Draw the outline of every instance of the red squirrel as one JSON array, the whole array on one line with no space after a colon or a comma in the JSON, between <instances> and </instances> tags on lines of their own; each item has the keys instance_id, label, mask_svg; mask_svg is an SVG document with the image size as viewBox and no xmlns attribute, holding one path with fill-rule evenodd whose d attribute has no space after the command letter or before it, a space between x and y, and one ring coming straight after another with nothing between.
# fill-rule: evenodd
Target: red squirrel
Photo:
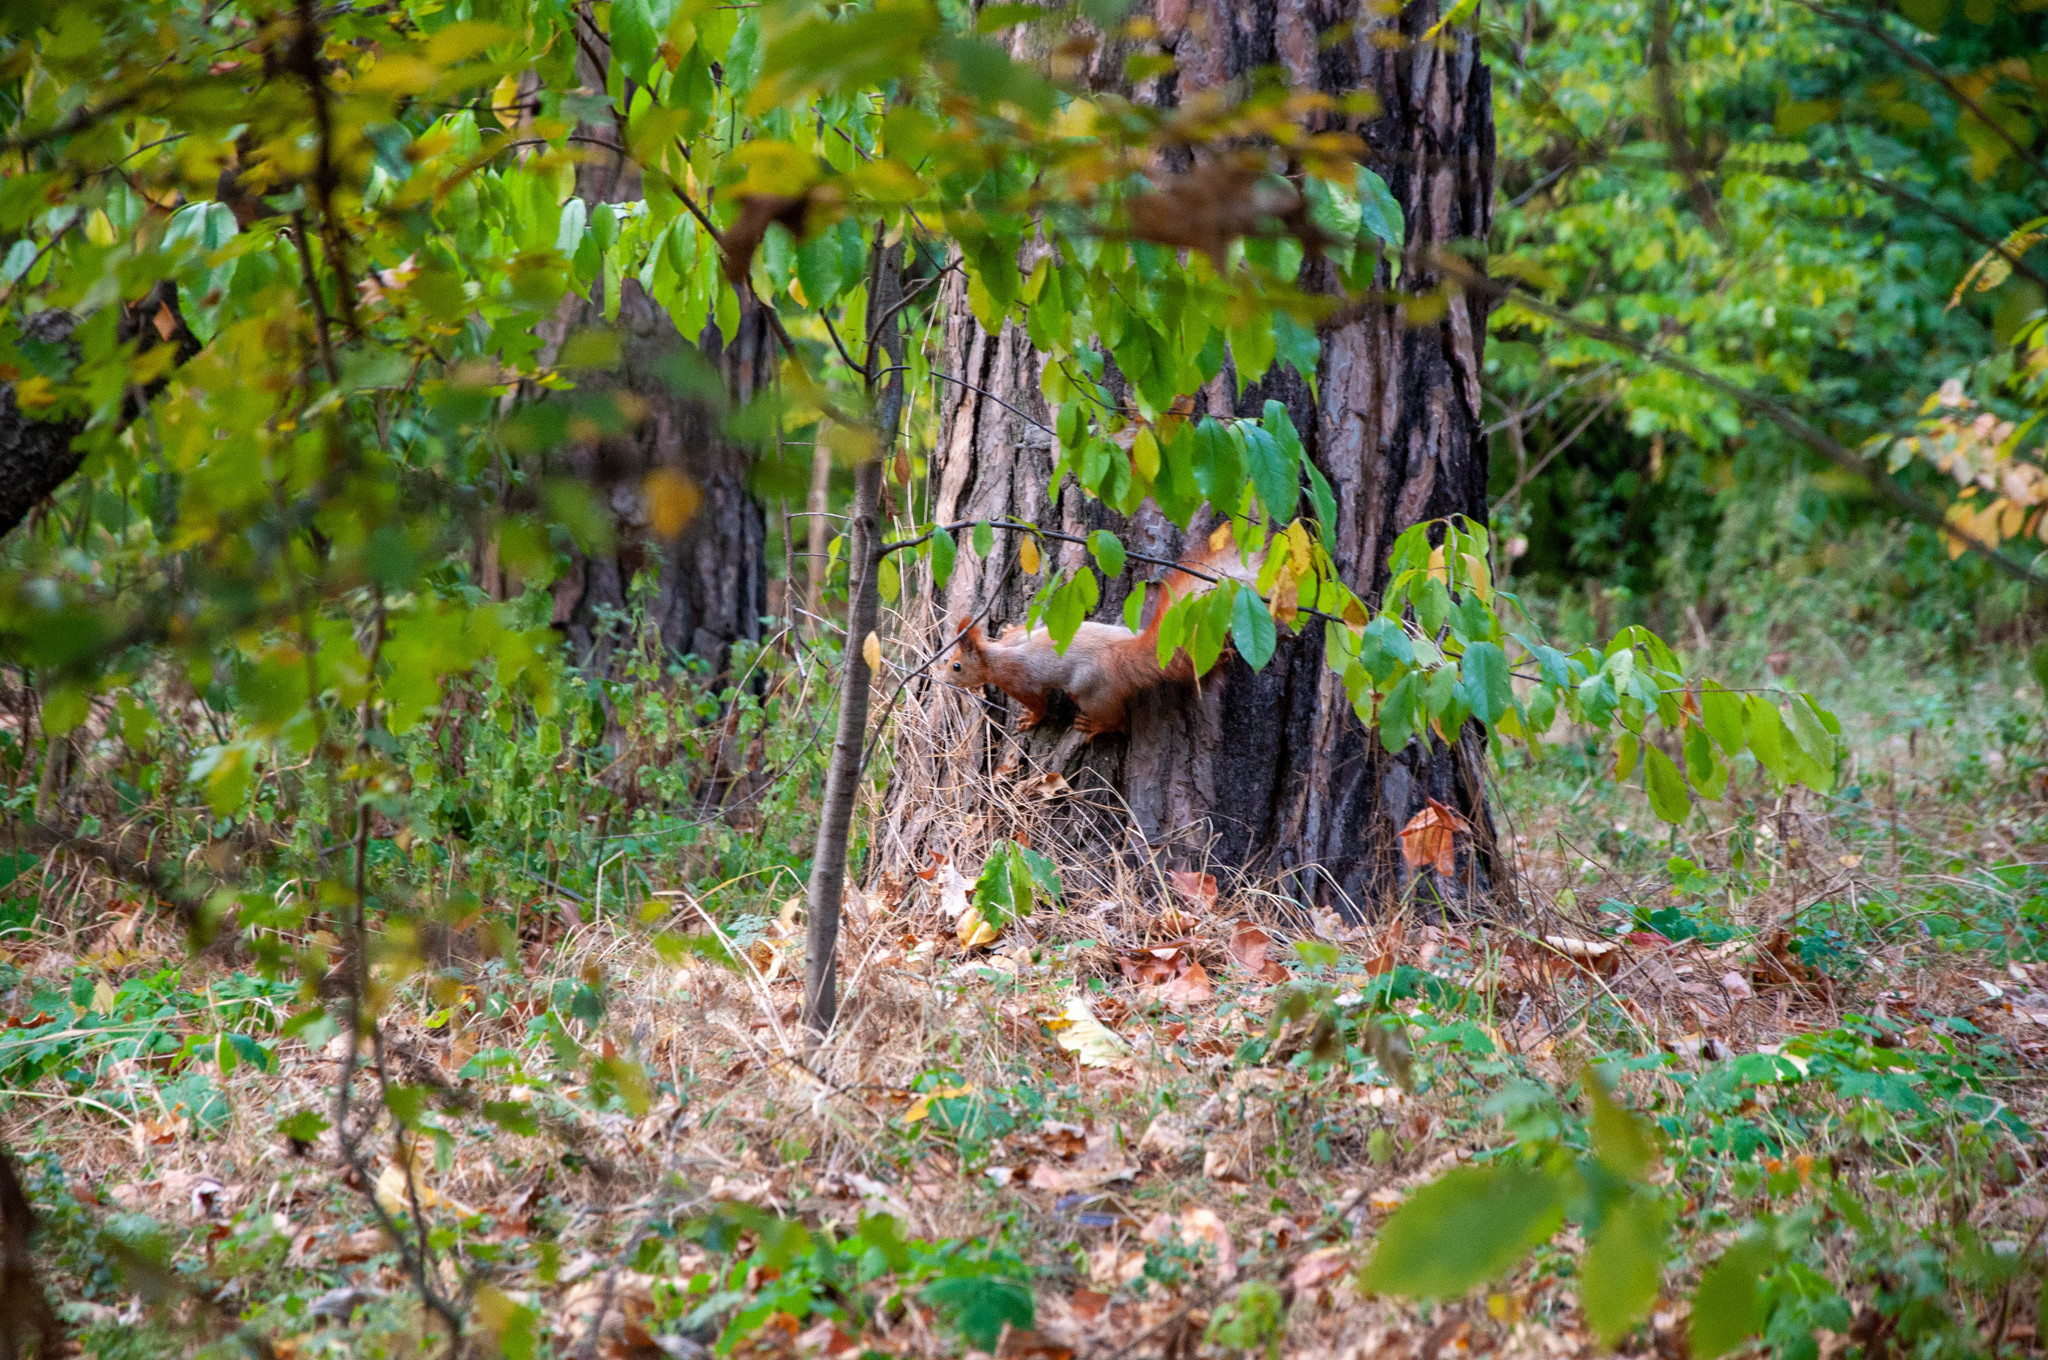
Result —
<instances>
[{"instance_id":1,"label":"red squirrel","mask_svg":"<svg viewBox=\"0 0 2048 1360\"><path fill-rule=\"evenodd\" d=\"M1126 729L1130 697L1164 682L1184 683L1194 678L1194 665L1185 650L1177 650L1166 668L1159 665L1157 651L1159 629L1168 607L1193 590L1201 578L1173 570L1163 583L1150 620L1138 634L1120 625L1082 622L1064 653L1057 651L1046 628L1011 625L997 639L986 638L979 624L962 619L956 651L943 676L948 683L968 690L994 685L1024 706L1019 729L1028 731L1044 718L1052 691L1065 691L1077 708L1074 728L1093 737ZM1243 575L1234 543L1227 542L1190 556L1181 565L1212 574Z\"/></svg>"}]
</instances>

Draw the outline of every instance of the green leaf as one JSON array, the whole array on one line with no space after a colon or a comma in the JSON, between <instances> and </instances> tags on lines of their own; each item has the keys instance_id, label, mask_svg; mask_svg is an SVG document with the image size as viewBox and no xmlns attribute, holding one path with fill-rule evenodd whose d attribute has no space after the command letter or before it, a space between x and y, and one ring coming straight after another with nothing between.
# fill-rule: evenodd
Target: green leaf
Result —
<instances>
[{"instance_id":1,"label":"green leaf","mask_svg":"<svg viewBox=\"0 0 2048 1360\"><path fill-rule=\"evenodd\" d=\"M1767 1237L1758 1233L1732 1244L1705 1274L1694 1300L1690 1326L1690 1349L1694 1360L1714 1360L1741 1347L1747 1339L1761 1331L1766 1321L1763 1291L1764 1277L1774 1264L1777 1256Z\"/></svg>"},{"instance_id":2,"label":"green leaf","mask_svg":"<svg viewBox=\"0 0 2048 1360\"><path fill-rule=\"evenodd\" d=\"M1130 590L1127 595L1122 611L1124 625L1133 632L1140 631L1143 608L1147 593L1141 588Z\"/></svg>"},{"instance_id":3,"label":"green leaf","mask_svg":"<svg viewBox=\"0 0 2048 1360\"><path fill-rule=\"evenodd\" d=\"M1789 703L1787 715L1789 729L1804 759L1803 781L1816 791L1825 794L1833 789L1836 760L1835 741L1810 699L1804 695L1795 695Z\"/></svg>"},{"instance_id":4,"label":"green leaf","mask_svg":"<svg viewBox=\"0 0 2048 1360\"><path fill-rule=\"evenodd\" d=\"M1644 742L1645 782L1652 810L1661 820L1674 825L1682 824L1691 812L1691 800L1676 763L1656 745Z\"/></svg>"},{"instance_id":5,"label":"green leaf","mask_svg":"<svg viewBox=\"0 0 2048 1360\"><path fill-rule=\"evenodd\" d=\"M1361 1278L1373 1291L1413 1298L1453 1298L1513 1267L1528 1251L1554 1234L1563 1221L1564 1189L1557 1178L1545 1172L1490 1163L1457 1168L1413 1194L1380 1231L1376 1249Z\"/></svg>"},{"instance_id":6,"label":"green leaf","mask_svg":"<svg viewBox=\"0 0 2048 1360\"><path fill-rule=\"evenodd\" d=\"M1192 464L1193 479L1199 492L1220 514L1229 515L1236 511L1246 479L1242 450L1238 440L1215 417L1205 417L1196 425Z\"/></svg>"},{"instance_id":7,"label":"green leaf","mask_svg":"<svg viewBox=\"0 0 2048 1360\"><path fill-rule=\"evenodd\" d=\"M2044 700L2048 700L2048 639L2035 644L2029 656L2029 667L2037 683L2043 692Z\"/></svg>"},{"instance_id":8,"label":"green leaf","mask_svg":"<svg viewBox=\"0 0 2048 1360\"><path fill-rule=\"evenodd\" d=\"M1617 754L1615 776L1617 782L1626 781L1633 772L1639 760L1642 744L1636 733L1624 731L1617 740L1616 747Z\"/></svg>"},{"instance_id":9,"label":"green leaf","mask_svg":"<svg viewBox=\"0 0 2048 1360\"><path fill-rule=\"evenodd\" d=\"M1012 1278L990 1274L957 1276L941 1279L928 1286L922 1295L971 1346L993 1352L1006 1324L1016 1331L1030 1330L1035 1319L1035 1298L1029 1286Z\"/></svg>"},{"instance_id":10,"label":"green leaf","mask_svg":"<svg viewBox=\"0 0 2048 1360\"><path fill-rule=\"evenodd\" d=\"M884 603L894 604L900 596L901 590L900 573L893 556L882 558L879 566L877 582L879 595Z\"/></svg>"},{"instance_id":11,"label":"green leaf","mask_svg":"<svg viewBox=\"0 0 2048 1360\"><path fill-rule=\"evenodd\" d=\"M1253 485L1269 519L1277 525L1293 518L1299 503L1300 487L1298 465L1284 450L1269 430L1257 424L1238 422L1237 429L1246 446Z\"/></svg>"},{"instance_id":12,"label":"green leaf","mask_svg":"<svg viewBox=\"0 0 2048 1360\"><path fill-rule=\"evenodd\" d=\"M973 527L971 541L973 550L978 558L987 559L993 548L993 533L991 525L986 521L980 521Z\"/></svg>"},{"instance_id":13,"label":"green leaf","mask_svg":"<svg viewBox=\"0 0 2048 1360\"><path fill-rule=\"evenodd\" d=\"M1255 670L1261 670L1271 657L1276 645L1275 624L1265 604L1252 589L1240 588L1236 593L1232 608L1231 634L1239 655Z\"/></svg>"},{"instance_id":14,"label":"green leaf","mask_svg":"<svg viewBox=\"0 0 2048 1360\"><path fill-rule=\"evenodd\" d=\"M1405 224L1401 207L1382 177L1368 167L1360 166L1355 173L1355 183L1361 211L1361 223L1365 230L1397 256L1401 250L1405 239Z\"/></svg>"},{"instance_id":15,"label":"green leaf","mask_svg":"<svg viewBox=\"0 0 2048 1360\"><path fill-rule=\"evenodd\" d=\"M943 528L935 528L929 547L932 576L935 587L943 588L949 580L955 565L957 550L955 539Z\"/></svg>"},{"instance_id":16,"label":"green leaf","mask_svg":"<svg viewBox=\"0 0 2048 1360\"><path fill-rule=\"evenodd\" d=\"M1383 745L1390 754L1397 754L1407 746L1421 725L1421 716L1418 711L1422 699L1423 675L1411 670L1400 677L1381 703L1378 726Z\"/></svg>"},{"instance_id":17,"label":"green leaf","mask_svg":"<svg viewBox=\"0 0 2048 1360\"><path fill-rule=\"evenodd\" d=\"M1439 577L1429 576L1424 579L1413 593L1413 602L1417 621L1425 635L1434 639L1449 616L1451 603L1447 586Z\"/></svg>"},{"instance_id":18,"label":"green leaf","mask_svg":"<svg viewBox=\"0 0 2048 1360\"><path fill-rule=\"evenodd\" d=\"M1745 696L1746 728L1749 746L1768 773L1782 784L1795 783L1801 763L1793 756L1796 749L1775 704L1765 695Z\"/></svg>"},{"instance_id":19,"label":"green leaf","mask_svg":"<svg viewBox=\"0 0 2048 1360\"><path fill-rule=\"evenodd\" d=\"M1661 1204L1652 1194L1636 1193L1610 1208L1589 1246L1582 1264L1580 1302L1588 1325L1610 1345L1646 1317L1659 1292L1665 1244L1665 1222Z\"/></svg>"},{"instance_id":20,"label":"green leaf","mask_svg":"<svg viewBox=\"0 0 2048 1360\"><path fill-rule=\"evenodd\" d=\"M523 1101L484 1101L480 1108L484 1117L507 1132L526 1137L535 1136L539 1130L538 1120L531 1106Z\"/></svg>"},{"instance_id":21,"label":"green leaf","mask_svg":"<svg viewBox=\"0 0 2048 1360\"><path fill-rule=\"evenodd\" d=\"M1514 706L1508 663L1502 648L1492 642L1478 641L1468 645L1461 660L1462 683L1465 693L1465 703L1474 715L1489 726L1495 725Z\"/></svg>"},{"instance_id":22,"label":"green leaf","mask_svg":"<svg viewBox=\"0 0 2048 1360\"><path fill-rule=\"evenodd\" d=\"M623 74L631 79L644 82L654 62L659 42L647 0L613 0L611 11L611 51Z\"/></svg>"},{"instance_id":23,"label":"green leaf","mask_svg":"<svg viewBox=\"0 0 2048 1360\"><path fill-rule=\"evenodd\" d=\"M1628 1180L1642 1180L1655 1158L1655 1150L1642 1120L1614 1100L1596 1072L1588 1072L1584 1085L1592 1104L1591 1138L1594 1154L1616 1174Z\"/></svg>"},{"instance_id":24,"label":"green leaf","mask_svg":"<svg viewBox=\"0 0 2048 1360\"><path fill-rule=\"evenodd\" d=\"M1126 551L1119 538L1108 530L1095 530L1088 537L1088 547L1106 577L1115 577L1123 571L1126 559Z\"/></svg>"}]
</instances>

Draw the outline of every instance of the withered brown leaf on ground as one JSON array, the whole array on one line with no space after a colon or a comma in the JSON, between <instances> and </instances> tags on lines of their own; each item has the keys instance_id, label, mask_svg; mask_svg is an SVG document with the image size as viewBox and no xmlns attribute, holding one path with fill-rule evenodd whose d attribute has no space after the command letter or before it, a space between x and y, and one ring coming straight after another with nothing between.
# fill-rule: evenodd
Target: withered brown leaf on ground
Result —
<instances>
[{"instance_id":1,"label":"withered brown leaf on ground","mask_svg":"<svg viewBox=\"0 0 2048 1360\"><path fill-rule=\"evenodd\" d=\"M1199 912L1207 916L1213 914L1217 904L1219 892L1218 882L1214 875L1195 871L1170 871L1167 876L1172 886Z\"/></svg>"},{"instance_id":2,"label":"withered brown leaf on ground","mask_svg":"<svg viewBox=\"0 0 2048 1360\"><path fill-rule=\"evenodd\" d=\"M1290 975L1284 965L1269 957L1267 952L1273 943L1271 937L1262 929L1252 924L1241 924L1234 931L1229 941L1228 950L1233 963L1249 972L1258 980L1269 983L1282 983L1287 981Z\"/></svg>"},{"instance_id":3,"label":"withered brown leaf on ground","mask_svg":"<svg viewBox=\"0 0 2048 1360\"><path fill-rule=\"evenodd\" d=\"M1403 857L1412 868L1432 866L1438 874L1449 875L1455 870L1453 854L1455 834L1470 831L1470 823L1457 812L1431 797L1425 807L1411 818L1399 834Z\"/></svg>"}]
</instances>

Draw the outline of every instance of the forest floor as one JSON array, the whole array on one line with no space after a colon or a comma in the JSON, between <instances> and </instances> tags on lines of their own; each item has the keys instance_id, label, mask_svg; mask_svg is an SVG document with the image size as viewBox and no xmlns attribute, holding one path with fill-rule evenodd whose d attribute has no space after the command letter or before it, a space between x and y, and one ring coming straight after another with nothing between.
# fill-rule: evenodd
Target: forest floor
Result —
<instances>
[{"instance_id":1,"label":"forest floor","mask_svg":"<svg viewBox=\"0 0 2048 1360\"><path fill-rule=\"evenodd\" d=\"M2002 653L1961 676L1867 656L1812 659L1801 681L1842 714L1853 755L1835 795L1778 798L1755 775L1673 836L1583 748L1508 759L1496 792L1521 865L1522 920L1492 927L1310 920L1269 894L1186 875L1152 904L1064 902L967 949L947 905L950 865L849 907L840 1029L806 1065L794 1034L802 930L778 893L658 896L635 920L532 901L516 961L472 955L393 993L382 1067L356 1078L361 1101L386 1093L415 1129L371 1148L371 1184L339 1168L330 1118L345 1045L330 1029L283 1034L298 988L203 954L96 874L45 872L46 920L0 941L0 1124L44 1221L37 1256L77 1345L105 1360L195 1352L371 1356L439 1351L446 1333L409 1272L424 1239L430 1280L505 1355L997 1355L1403 1357L1589 1354L1599 1349L1576 1295L1581 1231L1570 1227L1484 1288L1431 1305L1372 1297L1358 1281L1379 1227L1423 1184L1516 1138L1585 1145L1587 1069L1598 1064L1661 1130L1659 1184L1676 1220L1658 1304L1618 1349L1685 1356L1688 1302L1704 1265L1751 1223L1773 1235L1765 1345L1784 1357L2040 1352L2039 1285L2018 1267L2048 1223L2048 1166L2038 1137L2048 1102L2048 759L2039 686ZM1367 1032L1375 1015L1401 1020L1407 1057Z\"/></svg>"}]
</instances>

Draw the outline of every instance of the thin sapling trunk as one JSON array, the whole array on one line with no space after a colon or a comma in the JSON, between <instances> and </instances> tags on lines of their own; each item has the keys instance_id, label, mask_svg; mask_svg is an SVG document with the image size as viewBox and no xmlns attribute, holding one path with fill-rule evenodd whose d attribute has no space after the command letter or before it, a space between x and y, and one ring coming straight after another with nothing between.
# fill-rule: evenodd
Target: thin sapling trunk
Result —
<instances>
[{"instance_id":1,"label":"thin sapling trunk","mask_svg":"<svg viewBox=\"0 0 2048 1360\"><path fill-rule=\"evenodd\" d=\"M825 1038L836 1015L836 953L851 820L859 789L871 692L870 642L879 620L880 506L884 462L898 439L904 404L904 346L897 303L901 293L897 248L878 250L870 294L877 333L869 335L865 363L868 388L873 396L880 380L870 455L858 465L848 529L850 596L838 724L828 769L807 903L806 966L803 1023L813 1045Z\"/></svg>"}]
</instances>

